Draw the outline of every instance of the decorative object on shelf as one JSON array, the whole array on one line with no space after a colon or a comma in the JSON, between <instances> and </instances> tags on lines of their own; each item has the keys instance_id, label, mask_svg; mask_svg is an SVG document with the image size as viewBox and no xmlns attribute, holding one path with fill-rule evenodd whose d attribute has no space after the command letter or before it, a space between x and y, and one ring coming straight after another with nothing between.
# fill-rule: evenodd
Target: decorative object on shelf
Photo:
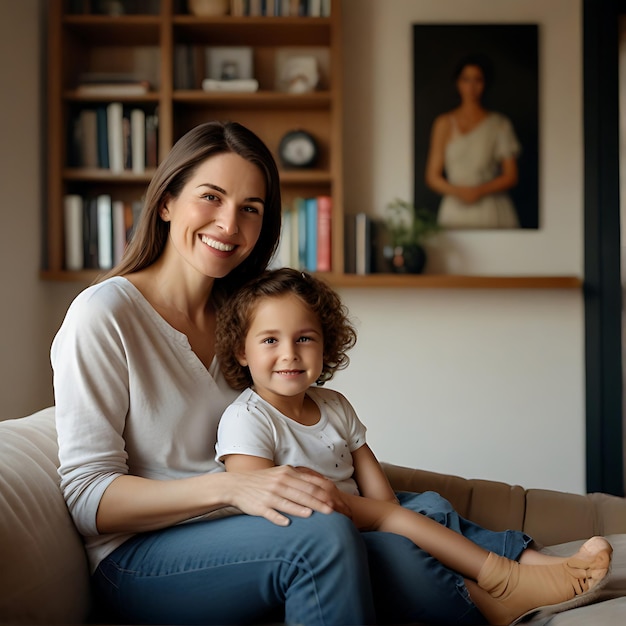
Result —
<instances>
[{"instance_id":1,"label":"decorative object on shelf","mask_svg":"<svg viewBox=\"0 0 626 626\"><path fill-rule=\"evenodd\" d=\"M319 154L319 150L318 145L315 139L309 132L299 129L287 132L280 141L279 148L279 156L282 162L286 167L299 168L308 168L312 167L316 164Z\"/></svg>"},{"instance_id":2,"label":"decorative object on shelf","mask_svg":"<svg viewBox=\"0 0 626 626\"><path fill-rule=\"evenodd\" d=\"M384 248L384 257L390 262L392 271L398 273L413 273L418 274L423 271L427 260L425 250L423 246L425 240L441 230L436 220L436 214L426 209L417 209L409 202L397 198L386 205L386 216L385 223L391 242Z\"/></svg>"},{"instance_id":3,"label":"decorative object on shelf","mask_svg":"<svg viewBox=\"0 0 626 626\"><path fill-rule=\"evenodd\" d=\"M202 17L219 16L228 14L230 9L230 0L188 0L188 10L194 15Z\"/></svg>"},{"instance_id":4,"label":"decorative object on shelf","mask_svg":"<svg viewBox=\"0 0 626 626\"><path fill-rule=\"evenodd\" d=\"M289 93L307 93L315 90L319 81L319 71L317 59L313 56L296 56L288 59L285 64L284 68L284 72L281 78L285 91Z\"/></svg>"},{"instance_id":5,"label":"decorative object on shelf","mask_svg":"<svg viewBox=\"0 0 626 626\"><path fill-rule=\"evenodd\" d=\"M329 61L328 50L322 47L290 48L278 48L275 55L275 87L278 91L295 94L308 93L318 90L327 88L329 77Z\"/></svg>"}]
</instances>

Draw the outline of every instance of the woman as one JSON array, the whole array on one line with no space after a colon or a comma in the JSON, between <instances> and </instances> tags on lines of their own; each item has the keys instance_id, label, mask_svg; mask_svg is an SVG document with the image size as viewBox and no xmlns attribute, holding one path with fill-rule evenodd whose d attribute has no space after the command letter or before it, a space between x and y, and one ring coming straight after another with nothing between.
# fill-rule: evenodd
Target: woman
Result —
<instances>
[{"instance_id":1,"label":"woman","mask_svg":"<svg viewBox=\"0 0 626 626\"><path fill-rule=\"evenodd\" d=\"M218 419L238 394L226 384L214 356L216 310L226 296L265 268L277 244L281 206L277 167L267 148L253 133L236 123L199 125L181 138L158 168L148 189L136 232L120 265L79 295L72 304L52 346L61 487L78 529L84 535L97 598L125 623L228 624L279 620L308 626L426 621L477 623L485 621L472 602L461 577L441 565L407 539L389 533L358 533L334 485L319 475L283 466L256 472L228 473L213 459ZM418 502L406 494L401 501L465 533L486 535L494 552L517 559L528 540L502 541L502 535L479 530L461 520L446 502L438 498ZM223 507L234 507L246 515L223 517Z\"/></svg>"},{"instance_id":2,"label":"woman","mask_svg":"<svg viewBox=\"0 0 626 626\"><path fill-rule=\"evenodd\" d=\"M469 56L462 59L456 69L455 78L460 104L456 108L437 117L433 125L426 169L426 183L434 191L443 195L438 214L439 225L450 228L519 228L519 220L513 203L507 192L518 183L517 157L520 151L520 146L510 120L503 114L487 110L482 103L483 96L491 81L490 66L485 58L477 56Z\"/></svg>"}]
</instances>

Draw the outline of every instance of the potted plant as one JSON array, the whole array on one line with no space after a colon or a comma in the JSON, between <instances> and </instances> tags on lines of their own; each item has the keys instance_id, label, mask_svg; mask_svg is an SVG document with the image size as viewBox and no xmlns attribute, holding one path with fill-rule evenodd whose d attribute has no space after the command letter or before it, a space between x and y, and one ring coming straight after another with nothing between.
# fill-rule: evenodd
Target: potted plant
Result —
<instances>
[{"instance_id":1,"label":"potted plant","mask_svg":"<svg viewBox=\"0 0 626 626\"><path fill-rule=\"evenodd\" d=\"M426 253L423 245L425 240L441 230L434 213L424 208L416 209L411 203L396 197L395 199L386 205L385 223L391 244L385 247L385 256L391 263L392 271L400 273L422 273L426 262Z\"/></svg>"}]
</instances>

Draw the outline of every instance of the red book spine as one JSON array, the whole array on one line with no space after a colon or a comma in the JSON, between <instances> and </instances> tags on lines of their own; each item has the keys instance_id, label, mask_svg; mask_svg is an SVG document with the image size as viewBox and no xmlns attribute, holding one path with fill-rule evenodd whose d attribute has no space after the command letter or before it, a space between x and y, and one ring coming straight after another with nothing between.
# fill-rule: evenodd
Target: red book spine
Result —
<instances>
[{"instance_id":1,"label":"red book spine","mask_svg":"<svg viewBox=\"0 0 626 626\"><path fill-rule=\"evenodd\" d=\"M331 271L331 261L332 257L331 246L332 203L332 196L320 196L317 198L318 206L318 236L317 259L317 271Z\"/></svg>"}]
</instances>

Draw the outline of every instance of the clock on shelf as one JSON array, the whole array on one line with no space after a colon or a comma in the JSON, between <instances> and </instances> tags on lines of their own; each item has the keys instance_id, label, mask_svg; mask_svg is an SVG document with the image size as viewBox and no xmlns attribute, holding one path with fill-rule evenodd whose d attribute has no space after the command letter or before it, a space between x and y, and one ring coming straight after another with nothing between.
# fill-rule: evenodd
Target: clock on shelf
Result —
<instances>
[{"instance_id":1,"label":"clock on shelf","mask_svg":"<svg viewBox=\"0 0 626 626\"><path fill-rule=\"evenodd\" d=\"M284 166L292 168L308 168L312 167L316 164L319 154L319 150L318 145L315 139L309 132L302 130L293 130L286 133L281 140L279 146L279 156Z\"/></svg>"}]
</instances>

